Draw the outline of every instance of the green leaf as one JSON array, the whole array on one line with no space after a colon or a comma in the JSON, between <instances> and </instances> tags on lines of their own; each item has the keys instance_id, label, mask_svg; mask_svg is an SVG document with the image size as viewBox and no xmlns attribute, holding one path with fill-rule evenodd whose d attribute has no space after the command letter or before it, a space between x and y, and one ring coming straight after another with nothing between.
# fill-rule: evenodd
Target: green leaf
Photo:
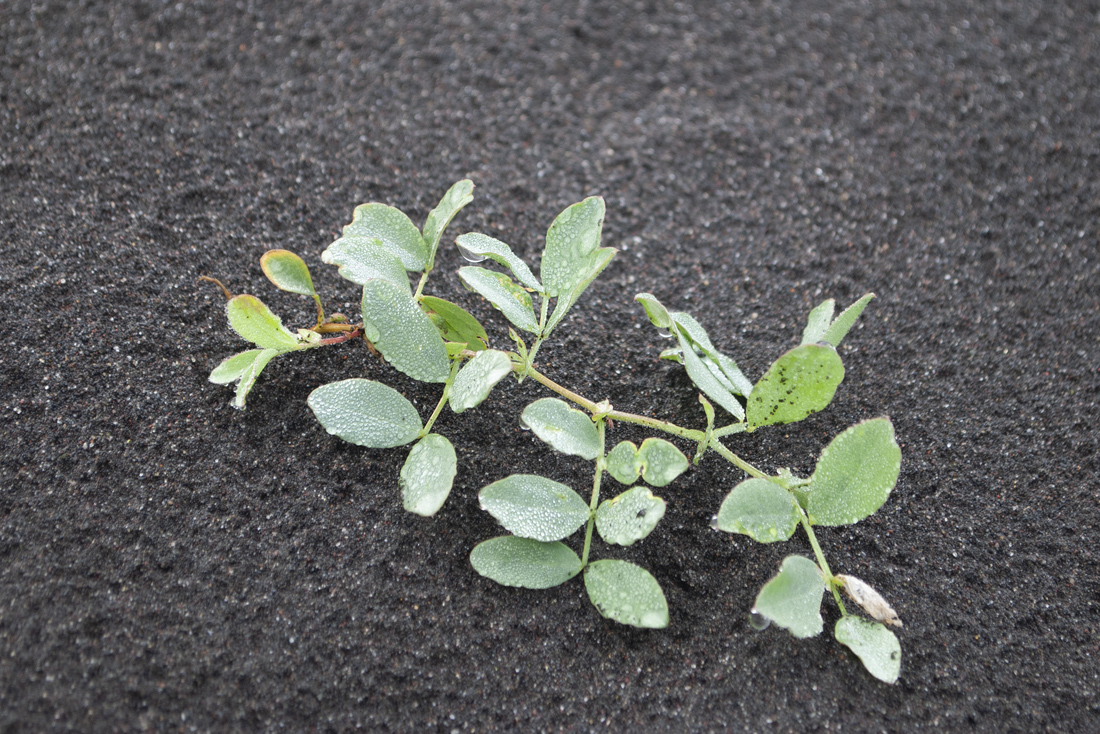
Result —
<instances>
[{"instance_id":1,"label":"green leaf","mask_svg":"<svg viewBox=\"0 0 1100 734\"><path fill-rule=\"evenodd\" d=\"M547 323L546 334L550 333L559 323L587 287L607 266L618 251L613 248L600 248L590 255L588 269L582 273L582 277L570 292L558 298L553 311Z\"/></svg>"},{"instance_id":2,"label":"green leaf","mask_svg":"<svg viewBox=\"0 0 1100 734\"><path fill-rule=\"evenodd\" d=\"M404 445L416 439L423 427L415 407L397 391L382 383L360 378L354 378L320 386L309 395L307 403L327 432L357 445L374 448L389 448Z\"/></svg>"},{"instance_id":3,"label":"green leaf","mask_svg":"<svg viewBox=\"0 0 1100 734\"><path fill-rule=\"evenodd\" d=\"M454 413L461 413L480 404L485 399L496 384L513 371L511 361L506 353L495 350L487 350L476 353L478 354L460 369L451 388L449 403Z\"/></svg>"},{"instance_id":4,"label":"green leaf","mask_svg":"<svg viewBox=\"0 0 1100 734\"><path fill-rule=\"evenodd\" d=\"M637 627L660 629L668 626L669 619L667 602L659 584L648 571L632 563L619 560L601 560L589 564L584 572L584 579L589 598L603 616L625 624Z\"/></svg>"},{"instance_id":5,"label":"green leaf","mask_svg":"<svg viewBox=\"0 0 1100 734\"><path fill-rule=\"evenodd\" d=\"M404 507L407 511L423 516L433 516L441 507L450 493L457 470L457 457L451 442L442 435L431 433L423 437L412 449L400 473L399 483L402 493Z\"/></svg>"},{"instance_id":6,"label":"green leaf","mask_svg":"<svg viewBox=\"0 0 1100 734\"><path fill-rule=\"evenodd\" d=\"M901 648L897 637L883 625L850 615L839 619L835 628L835 638L854 652L871 675L888 684L894 684L900 675L901 659Z\"/></svg>"},{"instance_id":7,"label":"green leaf","mask_svg":"<svg viewBox=\"0 0 1100 734\"><path fill-rule=\"evenodd\" d=\"M745 409L734 395L719 381L696 353L691 342L682 329L677 329L677 335L679 340L683 362L689 377L698 389L713 401L725 409L736 418L741 419L745 418Z\"/></svg>"},{"instance_id":8,"label":"green leaf","mask_svg":"<svg viewBox=\"0 0 1100 734\"><path fill-rule=\"evenodd\" d=\"M575 491L563 484L538 475L515 474L486 486L479 493L480 505L502 524L506 529L518 536L543 541L559 540L571 534L589 519L591 512L587 504Z\"/></svg>"},{"instance_id":9,"label":"green leaf","mask_svg":"<svg viewBox=\"0 0 1100 734\"><path fill-rule=\"evenodd\" d=\"M464 258L471 262L478 262L487 258L510 269L517 279L525 286L541 293L543 290L542 286L524 261L515 255L506 243L481 233L467 233L457 237L456 244Z\"/></svg>"},{"instance_id":10,"label":"green leaf","mask_svg":"<svg viewBox=\"0 0 1100 734\"><path fill-rule=\"evenodd\" d=\"M221 385L229 384L240 379L243 374L253 363L257 357L263 350L253 349L233 355L222 362L212 371L209 377L210 382Z\"/></svg>"},{"instance_id":11,"label":"green leaf","mask_svg":"<svg viewBox=\"0 0 1100 734\"><path fill-rule=\"evenodd\" d=\"M822 340L837 347L850 330L869 302L876 296L872 292L865 295L841 313L826 331Z\"/></svg>"},{"instance_id":12,"label":"green leaf","mask_svg":"<svg viewBox=\"0 0 1100 734\"><path fill-rule=\"evenodd\" d=\"M640 469L636 461L637 446L629 441L622 441L614 447L605 459L605 469L618 481L623 484L631 484L639 477Z\"/></svg>"},{"instance_id":13,"label":"green leaf","mask_svg":"<svg viewBox=\"0 0 1100 734\"><path fill-rule=\"evenodd\" d=\"M472 181L465 179L454 184L445 194L437 206L428 214L423 229L423 240L428 250L427 265L433 264L440 240L444 231L453 218L459 211L473 200L472 192L474 188Z\"/></svg>"},{"instance_id":14,"label":"green leaf","mask_svg":"<svg viewBox=\"0 0 1100 734\"><path fill-rule=\"evenodd\" d=\"M228 318L231 328L243 338L263 348L272 348L285 351L299 349L299 342L296 336L283 326L281 319L269 310L265 304L254 296L244 294L233 297L227 304Z\"/></svg>"},{"instance_id":15,"label":"green leaf","mask_svg":"<svg viewBox=\"0 0 1100 734\"><path fill-rule=\"evenodd\" d=\"M791 494L771 481L760 478L750 478L737 485L725 498L718 513L716 526L719 530L747 535L758 542L765 543L789 540L799 525L799 513L794 499Z\"/></svg>"},{"instance_id":16,"label":"green leaf","mask_svg":"<svg viewBox=\"0 0 1100 734\"><path fill-rule=\"evenodd\" d=\"M642 472L643 477L648 484L657 487L666 486L687 469L689 465L688 459L672 444L664 439L656 438L647 438L643 442L641 447L638 451L635 459Z\"/></svg>"},{"instance_id":17,"label":"green leaf","mask_svg":"<svg viewBox=\"0 0 1100 734\"><path fill-rule=\"evenodd\" d=\"M831 323L835 307L835 299L828 299L820 304L811 311L807 319L807 325L803 332L801 344L814 344L824 340L824 336Z\"/></svg>"},{"instance_id":18,"label":"green leaf","mask_svg":"<svg viewBox=\"0 0 1100 734\"><path fill-rule=\"evenodd\" d=\"M359 285L365 285L369 279L383 279L402 287L411 295L412 291L407 270L401 259L395 253L383 246L379 239L364 237L344 237L331 244L322 254L322 262L339 266L338 273L344 278Z\"/></svg>"},{"instance_id":19,"label":"green leaf","mask_svg":"<svg viewBox=\"0 0 1100 734\"><path fill-rule=\"evenodd\" d=\"M805 638L817 635L823 630L823 621L820 614L820 605L825 586L823 575L815 562L800 556L789 556L783 560L780 572L763 587L756 599L754 610L789 631L794 637Z\"/></svg>"},{"instance_id":20,"label":"green leaf","mask_svg":"<svg viewBox=\"0 0 1100 734\"><path fill-rule=\"evenodd\" d=\"M674 312L670 314L674 321L687 336L689 341L696 347L696 351L702 352L701 359L725 388L732 393L746 396L751 393L752 383L744 375L734 361L716 349L705 330L691 315L683 312Z\"/></svg>"},{"instance_id":21,"label":"green leaf","mask_svg":"<svg viewBox=\"0 0 1100 734\"><path fill-rule=\"evenodd\" d=\"M608 543L628 546L645 537L653 530L665 513L666 505L662 499L654 496L649 490L643 487L634 487L609 500L602 501L595 514L595 523L600 536Z\"/></svg>"},{"instance_id":22,"label":"green leaf","mask_svg":"<svg viewBox=\"0 0 1100 734\"><path fill-rule=\"evenodd\" d=\"M232 405L239 409L244 409L248 395L262 371L274 357L283 354L287 350L273 349L268 348L260 351L251 364L244 369L241 375Z\"/></svg>"},{"instance_id":23,"label":"green leaf","mask_svg":"<svg viewBox=\"0 0 1100 734\"><path fill-rule=\"evenodd\" d=\"M419 272L424 269L428 262L430 251L420 232L407 216L398 209L379 203L369 203L358 206L354 211L353 221L342 230L345 238L354 237L376 239L388 250L399 258L407 270Z\"/></svg>"},{"instance_id":24,"label":"green leaf","mask_svg":"<svg viewBox=\"0 0 1100 734\"><path fill-rule=\"evenodd\" d=\"M432 318L445 341L465 343L470 351L479 351L485 349L488 343L488 337L483 327L474 316L456 304L439 298L428 296L422 296L420 300L422 307L428 311L430 316L435 315L438 319Z\"/></svg>"},{"instance_id":25,"label":"green leaf","mask_svg":"<svg viewBox=\"0 0 1100 734\"><path fill-rule=\"evenodd\" d=\"M671 331L673 327L673 321L671 316L665 307L652 294L646 293L640 293L635 296L634 300L642 304L651 323L659 329Z\"/></svg>"},{"instance_id":26,"label":"green leaf","mask_svg":"<svg viewBox=\"0 0 1100 734\"><path fill-rule=\"evenodd\" d=\"M260 264L264 273L275 286L285 291L308 296L315 296L316 294L308 267L298 255L283 249L276 249L265 252L261 257Z\"/></svg>"},{"instance_id":27,"label":"green leaf","mask_svg":"<svg viewBox=\"0 0 1100 734\"><path fill-rule=\"evenodd\" d=\"M368 337L389 363L412 378L425 382L445 382L449 376L450 364L445 345L436 327L408 292L387 281L370 279L363 288L362 307L364 322L369 324Z\"/></svg>"},{"instance_id":28,"label":"green leaf","mask_svg":"<svg viewBox=\"0 0 1100 734\"><path fill-rule=\"evenodd\" d=\"M459 277L468 288L480 294L499 310L515 325L521 329L536 334L540 331L534 312L530 294L504 274L478 267L467 266L459 269Z\"/></svg>"},{"instance_id":29,"label":"green leaf","mask_svg":"<svg viewBox=\"0 0 1100 734\"><path fill-rule=\"evenodd\" d=\"M481 542L470 553L471 564L478 573L502 585L534 589L545 589L560 585L578 574L582 568L580 559L575 552L561 542L544 542L512 536L502 536Z\"/></svg>"},{"instance_id":30,"label":"green leaf","mask_svg":"<svg viewBox=\"0 0 1100 734\"><path fill-rule=\"evenodd\" d=\"M603 447L600 441L597 428L588 415L578 410L570 408L565 402L555 398L544 398L527 405L521 416L521 423L528 427L542 440L558 451L566 454L579 456L589 460L595 459L601 454Z\"/></svg>"},{"instance_id":31,"label":"green leaf","mask_svg":"<svg viewBox=\"0 0 1100 734\"><path fill-rule=\"evenodd\" d=\"M808 486L802 492L803 504L813 524L831 526L852 524L874 513L883 505L896 483L900 472L901 452L895 439L893 426L889 418L876 418L852 426L834 438L822 452Z\"/></svg>"},{"instance_id":32,"label":"green leaf","mask_svg":"<svg viewBox=\"0 0 1100 734\"><path fill-rule=\"evenodd\" d=\"M592 258L600 244L605 208L603 199L599 197L590 197L567 208L559 214L547 232L546 243L540 269L545 292L552 297L568 296L590 273L594 263Z\"/></svg>"},{"instance_id":33,"label":"green leaf","mask_svg":"<svg viewBox=\"0 0 1100 734\"><path fill-rule=\"evenodd\" d=\"M829 345L807 344L790 350L773 363L751 392L747 406L748 432L762 426L795 422L827 407L844 375L844 367L834 347Z\"/></svg>"}]
</instances>

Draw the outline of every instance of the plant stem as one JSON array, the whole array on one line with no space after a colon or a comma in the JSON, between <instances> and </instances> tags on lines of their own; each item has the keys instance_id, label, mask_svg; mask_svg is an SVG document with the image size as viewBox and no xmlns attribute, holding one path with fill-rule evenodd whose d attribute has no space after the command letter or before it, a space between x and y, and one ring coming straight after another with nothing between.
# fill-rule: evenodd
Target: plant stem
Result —
<instances>
[{"instance_id":1,"label":"plant stem","mask_svg":"<svg viewBox=\"0 0 1100 734\"><path fill-rule=\"evenodd\" d=\"M714 436L708 445L727 460L751 476L772 481L772 477L741 458L728 449Z\"/></svg>"},{"instance_id":2,"label":"plant stem","mask_svg":"<svg viewBox=\"0 0 1100 734\"><path fill-rule=\"evenodd\" d=\"M431 268L430 266L425 269L418 283L413 299L419 301L430 272Z\"/></svg>"},{"instance_id":3,"label":"plant stem","mask_svg":"<svg viewBox=\"0 0 1100 734\"><path fill-rule=\"evenodd\" d=\"M597 404L560 385L538 371L528 363L526 370L526 374L536 381L558 394L575 403L591 413L595 413L599 410Z\"/></svg>"},{"instance_id":4,"label":"plant stem","mask_svg":"<svg viewBox=\"0 0 1100 734\"><path fill-rule=\"evenodd\" d=\"M440 399L436 407L418 436L422 437L428 434L442 410L450 395L452 385L462 363L462 359L456 359L453 363L450 373L444 385L444 389Z\"/></svg>"},{"instance_id":5,"label":"plant stem","mask_svg":"<svg viewBox=\"0 0 1100 734\"><path fill-rule=\"evenodd\" d=\"M732 424L715 429L713 433L714 437L720 437L737 433L746 432L748 423L742 422Z\"/></svg>"},{"instance_id":6,"label":"plant stem","mask_svg":"<svg viewBox=\"0 0 1100 734\"><path fill-rule=\"evenodd\" d=\"M317 309L318 315L316 327L321 327L325 321L325 317L324 313L321 299L318 295L314 294L313 296Z\"/></svg>"},{"instance_id":7,"label":"plant stem","mask_svg":"<svg viewBox=\"0 0 1100 734\"><path fill-rule=\"evenodd\" d=\"M355 327L345 331L338 336L320 340L319 344L321 345L328 346L341 343L355 338L359 336L363 333L359 327Z\"/></svg>"},{"instance_id":8,"label":"plant stem","mask_svg":"<svg viewBox=\"0 0 1100 734\"><path fill-rule=\"evenodd\" d=\"M835 600L843 616L848 616L845 607L838 590L833 582L833 576L807 516L801 506L796 504L799 514L801 524L807 535L811 546L814 551L819 566L825 575L827 585L832 592Z\"/></svg>"},{"instance_id":9,"label":"plant stem","mask_svg":"<svg viewBox=\"0 0 1100 734\"><path fill-rule=\"evenodd\" d=\"M581 560L582 568L587 565L595 519L595 512L598 506L601 481L605 466L605 419L602 417L596 420L600 445L600 452L596 460L595 474L590 504L591 513L587 523L584 543Z\"/></svg>"}]
</instances>

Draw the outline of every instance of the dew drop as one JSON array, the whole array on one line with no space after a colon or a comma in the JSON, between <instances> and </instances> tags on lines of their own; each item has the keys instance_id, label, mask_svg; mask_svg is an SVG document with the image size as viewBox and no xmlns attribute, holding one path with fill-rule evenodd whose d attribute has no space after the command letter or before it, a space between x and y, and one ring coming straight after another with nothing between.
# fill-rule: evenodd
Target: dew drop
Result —
<instances>
[{"instance_id":1,"label":"dew drop","mask_svg":"<svg viewBox=\"0 0 1100 734\"><path fill-rule=\"evenodd\" d=\"M487 256L482 254L475 253L459 244L458 248L462 257L467 261L473 263L483 262Z\"/></svg>"},{"instance_id":2,"label":"dew drop","mask_svg":"<svg viewBox=\"0 0 1100 734\"><path fill-rule=\"evenodd\" d=\"M766 630L772 621L755 609L755 608L750 611L749 623L752 628L759 631Z\"/></svg>"},{"instance_id":3,"label":"dew drop","mask_svg":"<svg viewBox=\"0 0 1100 734\"><path fill-rule=\"evenodd\" d=\"M719 530L718 515L713 515L710 521L710 527L714 530Z\"/></svg>"},{"instance_id":4,"label":"dew drop","mask_svg":"<svg viewBox=\"0 0 1100 734\"><path fill-rule=\"evenodd\" d=\"M520 426L521 430L526 431L530 431L531 429L530 427L522 417L520 419Z\"/></svg>"},{"instance_id":5,"label":"dew drop","mask_svg":"<svg viewBox=\"0 0 1100 734\"><path fill-rule=\"evenodd\" d=\"M672 332L666 329L658 329L657 331L658 335L662 338L672 338L673 335Z\"/></svg>"}]
</instances>

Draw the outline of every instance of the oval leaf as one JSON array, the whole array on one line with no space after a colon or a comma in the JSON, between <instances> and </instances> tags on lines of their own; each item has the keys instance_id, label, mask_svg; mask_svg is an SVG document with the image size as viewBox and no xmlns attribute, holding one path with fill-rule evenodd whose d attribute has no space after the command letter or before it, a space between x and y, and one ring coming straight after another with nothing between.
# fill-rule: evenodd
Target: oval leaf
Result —
<instances>
[{"instance_id":1,"label":"oval leaf","mask_svg":"<svg viewBox=\"0 0 1100 734\"><path fill-rule=\"evenodd\" d=\"M653 325L659 329L671 331L673 327L673 321L668 311L652 294L646 293L640 293L635 296L634 300L641 303L649 319Z\"/></svg>"},{"instance_id":2,"label":"oval leaf","mask_svg":"<svg viewBox=\"0 0 1100 734\"><path fill-rule=\"evenodd\" d=\"M599 197L590 197L567 208L559 214L547 232L545 248L540 268L543 284L547 294L554 297L568 296L587 276L592 266L590 259L600 244L605 208L603 199Z\"/></svg>"},{"instance_id":3,"label":"oval leaf","mask_svg":"<svg viewBox=\"0 0 1100 734\"><path fill-rule=\"evenodd\" d=\"M485 259L489 259L510 269L519 281L525 286L541 293L542 286L524 261L517 257L506 243L481 233L466 233L456 238L456 244L465 258L471 262L478 262Z\"/></svg>"},{"instance_id":4,"label":"oval leaf","mask_svg":"<svg viewBox=\"0 0 1100 734\"><path fill-rule=\"evenodd\" d=\"M572 290L558 298L553 311L546 325L545 334L549 334L564 317L569 310L576 302L588 286L607 266L618 251L613 248L599 248L589 256L585 269L581 271L579 279Z\"/></svg>"},{"instance_id":5,"label":"oval leaf","mask_svg":"<svg viewBox=\"0 0 1100 734\"><path fill-rule=\"evenodd\" d=\"M253 349L233 355L222 362L212 371L208 379L213 383L223 385L233 382L241 378L243 374L253 363L257 357L263 350Z\"/></svg>"},{"instance_id":6,"label":"oval leaf","mask_svg":"<svg viewBox=\"0 0 1100 734\"><path fill-rule=\"evenodd\" d=\"M768 543L788 540L796 530L799 522L799 513L793 496L781 487L768 480L760 478L751 478L737 485L725 498L717 516L717 528L721 531L744 534L761 543Z\"/></svg>"},{"instance_id":7,"label":"oval leaf","mask_svg":"<svg viewBox=\"0 0 1100 734\"><path fill-rule=\"evenodd\" d=\"M895 485L900 472L901 452L895 439L893 426L889 418L878 418L862 422L849 428L834 438L823 451L808 486L803 491L803 505L814 524L830 526L852 524L872 514L882 506Z\"/></svg>"},{"instance_id":8,"label":"oval leaf","mask_svg":"<svg viewBox=\"0 0 1100 734\"><path fill-rule=\"evenodd\" d=\"M409 281L408 273L401 259L393 252L382 245L381 241L375 238L363 237L344 237L331 244L322 254L322 262L339 266L338 274L351 282L361 285L372 279L383 279L400 286L411 295L412 291Z\"/></svg>"},{"instance_id":9,"label":"oval leaf","mask_svg":"<svg viewBox=\"0 0 1100 734\"><path fill-rule=\"evenodd\" d=\"M343 237L358 237L378 240L382 246L398 257L408 271L422 271L426 265L429 257L429 249L420 232L407 216L398 209L379 203L366 203L355 208L353 215L353 221L343 229Z\"/></svg>"},{"instance_id":10,"label":"oval leaf","mask_svg":"<svg viewBox=\"0 0 1100 734\"><path fill-rule=\"evenodd\" d=\"M568 536L588 520L591 514L589 507L575 491L563 484L538 475L518 474L510 476L486 486L479 492L479 499L482 509L489 512L508 530L518 536L543 541L554 541Z\"/></svg>"},{"instance_id":11,"label":"oval leaf","mask_svg":"<svg viewBox=\"0 0 1100 734\"><path fill-rule=\"evenodd\" d=\"M534 312L530 294L504 274L478 267L467 267L459 268L458 275L467 287L484 297L517 327L534 334L538 334L539 328Z\"/></svg>"},{"instance_id":12,"label":"oval leaf","mask_svg":"<svg viewBox=\"0 0 1100 734\"><path fill-rule=\"evenodd\" d=\"M688 459L672 444L664 439L656 438L646 438L637 453L636 461L646 482L655 487L663 487L670 483L688 468L689 464Z\"/></svg>"},{"instance_id":13,"label":"oval leaf","mask_svg":"<svg viewBox=\"0 0 1100 734\"><path fill-rule=\"evenodd\" d=\"M631 484L638 478L640 471L636 461L637 446L629 441L622 441L614 447L605 459L605 469L618 481L624 484Z\"/></svg>"},{"instance_id":14,"label":"oval leaf","mask_svg":"<svg viewBox=\"0 0 1100 734\"><path fill-rule=\"evenodd\" d=\"M758 383L754 386L748 399L747 410L748 430L752 431L761 426L795 422L827 407L844 375L843 363L832 345L808 344L790 350L774 362Z\"/></svg>"},{"instance_id":15,"label":"oval leaf","mask_svg":"<svg viewBox=\"0 0 1100 734\"><path fill-rule=\"evenodd\" d=\"M450 371L450 363L444 343L438 331L430 319L416 303L408 292L385 280L369 280L363 289L362 308L364 322L369 322L371 326L367 331L373 343L389 363L412 378L425 382L446 382Z\"/></svg>"},{"instance_id":16,"label":"oval leaf","mask_svg":"<svg viewBox=\"0 0 1100 734\"><path fill-rule=\"evenodd\" d=\"M479 351L487 348L488 338L485 330L475 317L458 305L436 297L422 296L420 300L422 307L436 317L432 319L440 331L442 337L446 342L464 343L470 351Z\"/></svg>"},{"instance_id":17,"label":"oval leaf","mask_svg":"<svg viewBox=\"0 0 1100 734\"><path fill-rule=\"evenodd\" d=\"M667 601L659 584L648 571L634 564L619 560L601 560L589 564L584 573L585 586L590 599L603 616L631 626L658 629L667 627L669 622Z\"/></svg>"},{"instance_id":18,"label":"oval leaf","mask_svg":"<svg viewBox=\"0 0 1100 734\"><path fill-rule=\"evenodd\" d=\"M820 605L825 588L824 577L815 562L800 556L788 556L782 563L780 573L763 587L756 600L754 610L789 631L794 637L803 638L818 635L823 629L823 622L820 613Z\"/></svg>"},{"instance_id":19,"label":"oval leaf","mask_svg":"<svg viewBox=\"0 0 1100 734\"><path fill-rule=\"evenodd\" d=\"M871 675L888 684L894 684L900 675L901 657L901 648L896 636L883 625L850 615L839 619L835 628L835 638L854 652Z\"/></svg>"},{"instance_id":20,"label":"oval leaf","mask_svg":"<svg viewBox=\"0 0 1100 734\"><path fill-rule=\"evenodd\" d=\"M423 427L419 415L413 405L397 391L382 383L360 378L354 378L324 385L314 390L306 401L322 425L328 432L354 444L374 448L389 448L406 444L416 439Z\"/></svg>"},{"instance_id":21,"label":"oval leaf","mask_svg":"<svg viewBox=\"0 0 1100 734\"><path fill-rule=\"evenodd\" d=\"M481 542L470 553L471 564L478 573L502 585L534 589L542 589L554 587L572 578L580 572L582 567L580 559L575 552L561 542L544 542L512 536L502 536Z\"/></svg>"},{"instance_id":22,"label":"oval leaf","mask_svg":"<svg viewBox=\"0 0 1100 734\"><path fill-rule=\"evenodd\" d=\"M495 350L487 350L476 353L478 354L460 369L451 388L449 402L454 413L461 413L479 404L485 399L496 384L513 371L511 361L506 353Z\"/></svg>"},{"instance_id":23,"label":"oval leaf","mask_svg":"<svg viewBox=\"0 0 1100 734\"><path fill-rule=\"evenodd\" d=\"M308 267L298 255L283 249L275 249L265 252L261 257L260 263L263 271L268 278L274 285L282 290L307 296L312 296L316 294Z\"/></svg>"},{"instance_id":24,"label":"oval leaf","mask_svg":"<svg viewBox=\"0 0 1100 734\"><path fill-rule=\"evenodd\" d=\"M243 294L230 299L227 304L227 314L231 328L245 339L261 347L285 350L297 349L299 345L297 337L283 326L280 318L270 311L264 303L254 296Z\"/></svg>"},{"instance_id":25,"label":"oval leaf","mask_svg":"<svg viewBox=\"0 0 1100 734\"><path fill-rule=\"evenodd\" d=\"M457 470L457 457L451 442L444 436L437 434L428 434L413 447L400 473L399 484L401 488L404 507L407 511L423 516L433 516L441 507L450 493Z\"/></svg>"},{"instance_id":26,"label":"oval leaf","mask_svg":"<svg viewBox=\"0 0 1100 734\"><path fill-rule=\"evenodd\" d=\"M645 537L653 530L665 513L666 503L660 498L653 496L649 490L643 487L635 487L624 492L613 499L604 501L598 508L595 515L596 528L606 542L619 545L628 546Z\"/></svg>"},{"instance_id":27,"label":"oval leaf","mask_svg":"<svg viewBox=\"0 0 1100 734\"><path fill-rule=\"evenodd\" d=\"M472 192L474 188L472 181L465 179L454 184L445 194L437 206L428 214L423 229L423 239L428 251L428 264L433 263L438 246L444 230L458 212L473 200Z\"/></svg>"},{"instance_id":28,"label":"oval leaf","mask_svg":"<svg viewBox=\"0 0 1100 734\"><path fill-rule=\"evenodd\" d=\"M565 402L555 398L544 398L527 405L521 416L521 422L530 429L541 439L557 451L591 460L596 458L603 452L597 428L588 415L578 410L570 408Z\"/></svg>"}]
</instances>

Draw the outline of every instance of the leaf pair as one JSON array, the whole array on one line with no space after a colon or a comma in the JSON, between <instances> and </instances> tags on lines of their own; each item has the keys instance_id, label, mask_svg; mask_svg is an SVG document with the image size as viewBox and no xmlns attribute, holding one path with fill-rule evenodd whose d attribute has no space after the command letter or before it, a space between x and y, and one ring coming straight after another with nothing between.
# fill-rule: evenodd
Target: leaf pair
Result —
<instances>
[{"instance_id":1,"label":"leaf pair","mask_svg":"<svg viewBox=\"0 0 1100 734\"><path fill-rule=\"evenodd\" d=\"M661 487L668 485L689 467L688 459L673 445L664 439L650 437L644 440L640 448L628 441L619 442L606 457L606 469L616 480L624 484L630 484L638 478L639 474L652 486Z\"/></svg>"},{"instance_id":2,"label":"leaf pair","mask_svg":"<svg viewBox=\"0 0 1100 734\"><path fill-rule=\"evenodd\" d=\"M896 483L900 470L900 449L895 441L893 425L888 418L877 418L852 426L834 438L822 452L810 481L789 491L778 483L762 478L751 478L740 483L725 498L717 516L716 527L724 531L744 534L761 543L784 541L792 536L800 522L801 510L805 511L811 524L831 526L852 524L871 515L883 505Z\"/></svg>"},{"instance_id":3,"label":"leaf pair","mask_svg":"<svg viewBox=\"0 0 1100 734\"><path fill-rule=\"evenodd\" d=\"M549 335L591 282L608 264L617 251L612 248L600 248L600 243L605 207L602 198L591 197L569 207L558 215L548 231L540 269L542 282L537 279L527 265L515 255L507 244L481 233L462 234L456 241L465 259L475 262L488 259L508 268L515 279L506 274L476 266L463 267L459 271L460 278L467 287L483 296L515 326L543 340ZM556 298L555 307L547 321L545 306L537 317L531 292L538 294L541 299Z\"/></svg>"},{"instance_id":4,"label":"leaf pair","mask_svg":"<svg viewBox=\"0 0 1100 734\"><path fill-rule=\"evenodd\" d=\"M776 623L798 638L812 637L821 633L824 625L820 612L821 599L827 587L823 573L814 562L801 556L788 556L783 562L779 573L763 587L757 597L753 611ZM882 624L845 614L835 625L834 635L837 640L852 649L873 676L887 683L895 683L900 673L901 653L898 638Z\"/></svg>"}]
</instances>

